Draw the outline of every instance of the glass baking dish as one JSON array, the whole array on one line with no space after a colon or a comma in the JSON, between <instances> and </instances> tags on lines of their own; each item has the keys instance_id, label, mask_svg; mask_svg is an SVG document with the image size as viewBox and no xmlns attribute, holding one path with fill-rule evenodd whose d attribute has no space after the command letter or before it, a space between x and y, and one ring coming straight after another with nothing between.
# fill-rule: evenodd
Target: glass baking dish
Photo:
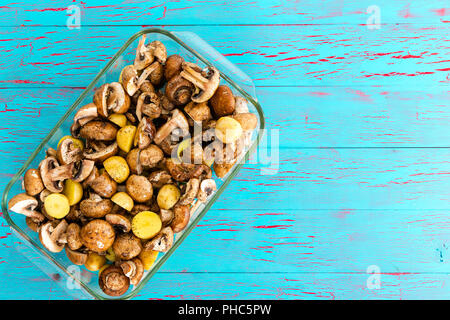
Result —
<instances>
[{"instance_id":1,"label":"glass baking dish","mask_svg":"<svg viewBox=\"0 0 450 320\"><path fill-rule=\"evenodd\" d=\"M74 298L117 299L131 299L137 294L177 248L202 218L208 210L217 199L250 156L255 151L260 140L264 127L264 119L263 112L256 98L254 85L250 78L193 32L170 32L162 29L150 28L142 30L130 37L114 56L109 61L57 123L7 185L2 196L2 211L14 234L23 240L15 247L23 254L58 283ZM205 204L201 204L193 214L186 229L176 234L173 246L168 252L159 254L157 259L152 268L145 273L141 281L137 286L133 286L123 295L119 297L111 297L104 294L98 285L98 273L93 273L82 267L73 265L66 256L65 252L52 253L43 248L39 240L38 234L27 227L24 216L8 211L8 201L15 195L23 192L22 183L24 172L30 168L37 168L40 162L45 156L45 150L51 147L55 148L60 138L70 133L73 116L80 107L92 102L94 91L105 83L117 81L123 67L133 63L136 49L139 38L146 33L148 41L159 40L167 47L168 54L178 54L182 56L188 61L196 63L201 66L214 65L221 73L221 83L227 84L235 94L242 96L248 100L249 111L254 113L258 119L258 126L253 133L251 143L247 149L242 160L237 162L225 178L221 179L213 176L217 184L217 190Z\"/></svg>"}]
</instances>

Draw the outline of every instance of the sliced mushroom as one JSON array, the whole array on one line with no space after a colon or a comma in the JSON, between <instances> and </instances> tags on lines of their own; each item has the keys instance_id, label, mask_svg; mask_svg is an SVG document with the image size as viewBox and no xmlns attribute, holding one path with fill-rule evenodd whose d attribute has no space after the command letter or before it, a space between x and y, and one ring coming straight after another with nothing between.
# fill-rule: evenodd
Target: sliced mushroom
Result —
<instances>
[{"instance_id":1,"label":"sliced mushroom","mask_svg":"<svg viewBox=\"0 0 450 320\"><path fill-rule=\"evenodd\" d=\"M157 40L153 41L149 44L149 47L153 52L154 57L162 64L163 64L166 62L167 58L167 52L166 48L163 43Z\"/></svg>"},{"instance_id":2,"label":"sliced mushroom","mask_svg":"<svg viewBox=\"0 0 450 320\"><path fill-rule=\"evenodd\" d=\"M126 113L130 106L130 98L124 89L121 83L117 82L113 82L102 85L95 93L93 100L94 104L97 106L97 110L99 115L104 117L108 117L110 113Z\"/></svg>"},{"instance_id":3,"label":"sliced mushroom","mask_svg":"<svg viewBox=\"0 0 450 320\"><path fill-rule=\"evenodd\" d=\"M167 159L166 164L167 168L174 180L181 182L185 182L192 178L211 178L211 169L207 166L203 164L200 165L196 164L179 163L179 164L174 163L171 159Z\"/></svg>"},{"instance_id":4,"label":"sliced mushroom","mask_svg":"<svg viewBox=\"0 0 450 320\"><path fill-rule=\"evenodd\" d=\"M105 169L102 173L89 184L92 189L99 195L104 198L109 198L116 193L117 189L117 182L112 179L106 171Z\"/></svg>"},{"instance_id":5,"label":"sliced mushroom","mask_svg":"<svg viewBox=\"0 0 450 320\"><path fill-rule=\"evenodd\" d=\"M193 204L192 203L197 196L199 189L200 184L200 180L196 178L191 178L188 182L186 186L186 190L183 195L180 199L178 203L180 206Z\"/></svg>"},{"instance_id":6,"label":"sliced mushroom","mask_svg":"<svg viewBox=\"0 0 450 320\"><path fill-rule=\"evenodd\" d=\"M147 250L153 250L161 252L166 252L172 247L174 239L174 234L171 228L172 227L164 227L160 232L160 233L151 240L146 243L145 242L144 249Z\"/></svg>"},{"instance_id":7,"label":"sliced mushroom","mask_svg":"<svg viewBox=\"0 0 450 320\"><path fill-rule=\"evenodd\" d=\"M144 273L144 267L142 262L139 258L135 258L132 260L126 261L121 263L120 266L121 267L124 274L130 279L130 283L133 285L137 285L140 281Z\"/></svg>"},{"instance_id":8,"label":"sliced mushroom","mask_svg":"<svg viewBox=\"0 0 450 320\"><path fill-rule=\"evenodd\" d=\"M119 150L118 145L116 141L114 141L114 142L108 145L103 148L98 150L94 149L88 149L84 151L83 156L87 159L92 160L98 162L102 162L108 158L112 156L116 155Z\"/></svg>"},{"instance_id":9,"label":"sliced mushroom","mask_svg":"<svg viewBox=\"0 0 450 320\"><path fill-rule=\"evenodd\" d=\"M73 264L78 265L83 265L86 263L88 256L88 255L89 254L70 249L67 245L65 248L65 251L68 258Z\"/></svg>"},{"instance_id":10,"label":"sliced mushroom","mask_svg":"<svg viewBox=\"0 0 450 320\"><path fill-rule=\"evenodd\" d=\"M212 195L213 192L217 189L216 182L212 179L206 179L202 181L200 185L200 189L197 195L198 200L202 202L206 202L207 198Z\"/></svg>"},{"instance_id":11,"label":"sliced mushroom","mask_svg":"<svg viewBox=\"0 0 450 320\"><path fill-rule=\"evenodd\" d=\"M141 240L135 236L131 233L124 233L117 236L112 247L117 258L121 260L129 260L135 258L141 252L142 248Z\"/></svg>"},{"instance_id":12,"label":"sliced mushroom","mask_svg":"<svg viewBox=\"0 0 450 320\"><path fill-rule=\"evenodd\" d=\"M74 121L72 127L71 125L71 130L72 136L76 137L77 139L79 135L79 131L80 127L84 125L98 116L97 107L94 103L89 103L78 110L74 116Z\"/></svg>"},{"instance_id":13,"label":"sliced mushroom","mask_svg":"<svg viewBox=\"0 0 450 320\"><path fill-rule=\"evenodd\" d=\"M35 210L38 206L38 202L35 198L24 193L13 196L8 203L8 210L20 214L22 214L36 222L42 222L45 218L42 214Z\"/></svg>"},{"instance_id":14,"label":"sliced mushroom","mask_svg":"<svg viewBox=\"0 0 450 320\"><path fill-rule=\"evenodd\" d=\"M76 223L70 223L67 228L66 232L67 236L67 243L68 247L72 250L77 250L81 248L83 244L80 234L81 230L80 226Z\"/></svg>"},{"instance_id":15,"label":"sliced mushroom","mask_svg":"<svg viewBox=\"0 0 450 320\"><path fill-rule=\"evenodd\" d=\"M187 105L186 104L191 101L191 97L194 93L195 89L194 85L189 81L185 79L179 74L172 77L167 83L165 90L165 95L174 105L179 106Z\"/></svg>"},{"instance_id":16,"label":"sliced mushroom","mask_svg":"<svg viewBox=\"0 0 450 320\"><path fill-rule=\"evenodd\" d=\"M182 70L182 63L184 62L184 58L177 54L175 54L168 57L165 64L165 72L164 70L165 79L169 80L174 76L179 74Z\"/></svg>"},{"instance_id":17,"label":"sliced mushroom","mask_svg":"<svg viewBox=\"0 0 450 320\"><path fill-rule=\"evenodd\" d=\"M219 71L213 67L208 67L202 70L195 63L184 62L182 65L183 70L180 74L183 78L191 82L195 86L196 90L191 96L192 101L199 103L205 102L209 100L214 94L219 85L220 77Z\"/></svg>"},{"instance_id":18,"label":"sliced mushroom","mask_svg":"<svg viewBox=\"0 0 450 320\"><path fill-rule=\"evenodd\" d=\"M163 185L172 183L172 178L170 174L167 171L163 170L159 170L151 173L150 174L148 178L151 183L152 183L153 188L161 188Z\"/></svg>"},{"instance_id":19,"label":"sliced mushroom","mask_svg":"<svg viewBox=\"0 0 450 320\"><path fill-rule=\"evenodd\" d=\"M126 233L130 231L131 229L131 224L130 220L126 217L120 214L116 214L110 213L105 216L105 220L110 223L113 227L117 228L120 231Z\"/></svg>"},{"instance_id":20,"label":"sliced mushroom","mask_svg":"<svg viewBox=\"0 0 450 320\"><path fill-rule=\"evenodd\" d=\"M133 96L138 90L139 88L138 81L138 77L139 79L138 73L134 65L128 65L123 68L121 75L122 73L122 84L129 96Z\"/></svg>"},{"instance_id":21,"label":"sliced mushroom","mask_svg":"<svg viewBox=\"0 0 450 320\"><path fill-rule=\"evenodd\" d=\"M231 163L222 162L224 163L218 163L214 162L213 167L214 171L217 176L217 177L222 178L229 172L234 165L236 161L235 161Z\"/></svg>"},{"instance_id":22,"label":"sliced mushroom","mask_svg":"<svg viewBox=\"0 0 450 320\"><path fill-rule=\"evenodd\" d=\"M171 222L170 226L174 233L176 233L180 232L185 229L189 221L190 217L190 209L189 205L181 205L177 204L173 209L174 217L172 221Z\"/></svg>"},{"instance_id":23,"label":"sliced mushroom","mask_svg":"<svg viewBox=\"0 0 450 320\"><path fill-rule=\"evenodd\" d=\"M189 102L185 107L184 110L195 122L200 123L211 120L212 118L210 109L207 104L206 102L202 103Z\"/></svg>"},{"instance_id":24,"label":"sliced mushroom","mask_svg":"<svg viewBox=\"0 0 450 320\"><path fill-rule=\"evenodd\" d=\"M107 222L103 220L97 219L89 222L81 228L81 237L84 245L90 250L98 253L100 252L104 252L110 248L114 242L115 238L115 232L112 226Z\"/></svg>"},{"instance_id":25,"label":"sliced mushroom","mask_svg":"<svg viewBox=\"0 0 450 320\"><path fill-rule=\"evenodd\" d=\"M113 202L109 199L102 199L99 195L95 194L91 194L89 198L85 199L80 202L80 209L82 214L87 217L92 218L101 218L111 212L113 206Z\"/></svg>"},{"instance_id":26,"label":"sliced mushroom","mask_svg":"<svg viewBox=\"0 0 450 320\"><path fill-rule=\"evenodd\" d=\"M154 57L153 50L150 46L145 45L146 37L144 34L139 41L139 43L136 50L136 56L135 58L134 65L137 70L141 70L145 68L149 65L154 61Z\"/></svg>"},{"instance_id":27,"label":"sliced mushroom","mask_svg":"<svg viewBox=\"0 0 450 320\"><path fill-rule=\"evenodd\" d=\"M99 276L99 286L105 294L112 296L120 296L127 292L130 284L130 279L124 275L121 267L111 265L102 271Z\"/></svg>"},{"instance_id":28,"label":"sliced mushroom","mask_svg":"<svg viewBox=\"0 0 450 320\"><path fill-rule=\"evenodd\" d=\"M160 100L157 94L152 92L143 92L139 97L137 103L136 110L136 114L138 121L142 121L142 114L147 115L150 119L154 119L159 117L161 113Z\"/></svg>"},{"instance_id":29,"label":"sliced mushroom","mask_svg":"<svg viewBox=\"0 0 450 320\"><path fill-rule=\"evenodd\" d=\"M87 139L94 140L107 141L111 141L116 139L117 129L112 123L105 121L94 120L89 122L83 126L80 130L80 137Z\"/></svg>"},{"instance_id":30,"label":"sliced mushroom","mask_svg":"<svg viewBox=\"0 0 450 320\"><path fill-rule=\"evenodd\" d=\"M171 118L158 130L155 136L154 141L158 145L176 129L181 129L180 136L186 136L189 132L189 125L187 120L183 113L179 109L175 109L172 114Z\"/></svg>"},{"instance_id":31,"label":"sliced mushroom","mask_svg":"<svg viewBox=\"0 0 450 320\"><path fill-rule=\"evenodd\" d=\"M31 196L35 196L38 194L45 188L41 178L40 171L36 169L28 169L25 174L24 176L24 180L23 182L26 193Z\"/></svg>"},{"instance_id":32,"label":"sliced mushroom","mask_svg":"<svg viewBox=\"0 0 450 320\"><path fill-rule=\"evenodd\" d=\"M39 231L39 228L41 223L36 221L29 217L26 217L25 220L26 224L32 231L37 232Z\"/></svg>"},{"instance_id":33,"label":"sliced mushroom","mask_svg":"<svg viewBox=\"0 0 450 320\"><path fill-rule=\"evenodd\" d=\"M95 162L90 160L82 160L75 163L74 164L72 173L73 173L71 179L76 182L82 182L89 177L94 168L95 164Z\"/></svg>"},{"instance_id":34,"label":"sliced mushroom","mask_svg":"<svg viewBox=\"0 0 450 320\"><path fill-rule=\"evenodd\" d=\"M66 138L61 142L60 143L57 149L57 159L59 163L59 164L63 164L63 165L78 161L82 159L82 149L79 147L75 145L74 141L70 138Z\"/></svg>"},{"instance_id":35,"label":"sliced mushroom","mask_svg":"<svg viewBox=\"0 0 450 320\"><path fill-rule=\"evenodd\" d=\"M225 85L220 85L217 89L212 97L211 96L210 104L213 108L214 112L217 117L222 117L227 115L231 115L235 110L235 98L230 88Z\"/></svg>"},{"instance_id":36,"label":"sliced mushroom","mask_svg":"<svg viewBox=\"0 0 450 320\"><path fill-rule=\"evenodd\" d=\"M138 82L139 86L145 82L145 81L149 81L154 85L158 86L162 80L163 76L163 69L161 64L157 61L155 61L149 66L144 69L139 77Z\"/></svg>"},{"instance_id":37,"label":"sliced mushroom","mask_svg":"<svg viewBox=\"0 0 450 320\"><path fill-rule=\"evenodd\" d=\"M140 148L138 149L143 149L148 147L153 140L154 137L156 133L156 129L152 121L146 117L143 117L138 126L137 129L134 140L134 146Z\"/></svg>"},{"instance_id":38,"label":"sliced mushroom","mask_svg":"<svg viewBox=\"0 0 450 320\"><path fill-rule=\"evenodd\" d=\"M52 226L52 222L48 222L41 226L39 230L39 238L42 244L45 248L51 252L61 252L64 248L66 240L64 236L68 225L65 220L61 220L56 226Z\"/></svg>"},{"instance_id":39,"label":"sliced mushroom","mask_svg":"<svg viewBox=\"0 0 450 320\"><path fill-rule=\"evenodd\" d=\"M174 217L174 213L173 210L160 209L160 213L159 215L161 219L162 225L165 226L169 225L172 221Z\"/></svg>"},{"instance_id":40,"label":"sliced mushroom","mask_svg":"<svg viewBox=\"0 0 450 320\"><path fill-rule=\"evenodd\" d=\"M62 192L63 188L63 184L61 180L55 180L52 178L51 171L60 166L55 157L51 156L50 156L41 161L41 162L39 166L40 170L41 177L44 185L49 191L57 193Z\"/></svg>"}]
</instances>

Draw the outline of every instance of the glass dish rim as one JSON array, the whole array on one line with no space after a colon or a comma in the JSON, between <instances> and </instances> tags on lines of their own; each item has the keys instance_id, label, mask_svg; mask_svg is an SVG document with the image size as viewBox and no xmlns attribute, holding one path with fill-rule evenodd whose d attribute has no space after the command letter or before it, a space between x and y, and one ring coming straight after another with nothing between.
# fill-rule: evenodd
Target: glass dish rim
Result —
<instances>
[{"instance_id":1,"label":"glass dish rim","mask_svg":"<svg viewBox=\"0 0 450 320\"><path fill-rule=\"evenodd\" d=\"M133 288L131 292L126 295L116 298L109 299L99 295L90 289L88 285L76 278L62 265L32 239L19 226L15 224L10 215L7 204L7 199L11 188L14 184L22 175L31 163L68 117L80 104L83 100L90 92L101 78L117 60L128 47L132 43L139 37L144 34L153 33L158 33L168 37L177 43L192 54L206 65L213 66L210 62L199 53L184 42L172 32L159 28L146 28L137 32L130 37L111 58L85 89L44 138L18 171L11 179L6 186L3 192L1 205L4 216L9 226L15 230L23 239L27 241L41 254L47 258L60 269L75 281L90 295L95 299L106 300L119 300L130 299L136 296L172 254L185 239L219 197L240 170L244 163L248 160L250 155L255 151L261 139L265 125L264 113L260 105L252 95L248 93L230 78L219 70L221 76L256 108L259 116L259 128L257 128L257 136L241 160L234 167L220 187L205 205L194 220L189 225L177 240L169 251L165 252L164 254L141 281L138 285Z\"/></svg>"}]
</instances>

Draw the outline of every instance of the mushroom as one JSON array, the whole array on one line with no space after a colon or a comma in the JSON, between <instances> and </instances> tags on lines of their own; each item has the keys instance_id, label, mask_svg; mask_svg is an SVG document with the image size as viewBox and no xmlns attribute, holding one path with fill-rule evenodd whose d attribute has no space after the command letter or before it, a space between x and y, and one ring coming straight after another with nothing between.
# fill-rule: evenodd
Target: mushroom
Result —
<instances>
[{"instance_id":1,"label":"mushroom","mask_svg":"<svg viewBox=\"0 0 450 320\"><path fill-rule=\"evenodd\" d=\"M189 221L190 217L190 209L189 205L181 205L177 204L173 209L174 216L172 221L171 222L170 226L174 233L176 233L180 232L185 229Z\"/></svg>"},{"instance_id":2,"label":"mushroom","mask_svg":"<svg viewBox=\"0 0 450 320\"><path fill-rule=\"evenodd\" d=\"M196 90L191 96L192 101L199 103L208 101L214 94L219 85L220 77L219 71L213 67L208 67L202 70L195 63L184 62L182 65L183 70L180 74L183 78L191 82L195 86Z\"/></svg>"},{"instance_id":3,"label":"mushroom","mask_svg":"<svg viewBox=\"0 0 450 320\"><path fill-rule=\"evenodd\" d=\"M109 199L103 199L97 194L92 193L88 199L85 199L80 202L80 210L83 215L90 218L101 218L111 212L113 206L113 202Z\"/></svg>"},{"instance_id":4,"label":"mushroom","mask_svg":"<svg viewBox=\"0 0 450 320\"><path fill-rule=\"evenodd\" d=\"M72 250L77 250L81 248L83 244L80 234L81 230L80 226L76 223L70 223L67 228L66 232L67 236L67 246Z\"/></svg>"},{"instance_id":5,"label":"mushroom","mask_svg":"<svg viewBox=\"0 0 450 320\"><path fill-rule=\"evenodd\" d=\"M184 205L188 205L192 204L192 203L197 196L197 194L199 190L200 180L196 178L191 178L188 182L186 186L186 190L183 195L180 199L178 203L178 205L182 206ZM174 232L176 232L175 229Z\"/></svg>"},{"instance_id":6,"label":"mushroom","mask_svg":"<svg viewBox=\"0 0 450 320\"><path fill-rule=\"evenodd\" d=\"M24 180L23 182L26 193L31 196L35 196L38 194L45 188L41 178L40 171L36 169L28 169L25 174L24 176Z\"/></svg>"},{"instance_id":7,"label":"mushroom","mask_svg":"<svg viewBox=\"0 0 450 320\"><path fill-rule=\"evenodd\" d=\"M202 202L206 202L207 198L217 189L216 182L212 179L206 179L202 181L200 185L200 189L197 195L198 200Z\"/></svg>"},{"instance_id":8,"label":"mushroom","mask_svg":"<svg viewBox=\"0 0 450 320\"><path fill-rule=\"evenodd\" d=\"M72 177L71 179L76 182L82 182L89 177L94 168L95 164L95 162L91 160L82 160L74 163L72 173Z\"/></svg>"},{"instance_id":9,"label":"mushroom","mask_svg":"<svg viewBox=\"0 0 450 320\"><path fill-rule=\"evenodd\" d=\"M141 150L139 158L141 165L146 168L152 168L156 166L164 157L163 151L157 146L153 144L152 144L147 147L146 148Z\"/></svg>"},{"instance_id":10,"label":"mushroom","mask_svg":"<svg viewBox=\"0 0 450 320\"><path fill-rule=\"evenodd\" d=\"M171 228L172 227L164 227L160 232L159 234L149 241L145 243L144 248L144 250L153 250L161 252L166 252L172 247L174 239L174 234Z\"/></svg>"},{"instance_id":11,"label":"mushroom","mask_svg":"<svg viewBox=\"0 0 450 320\"><path fill-rule=\"evenodd\" d=\"M110 213L105 216L105 220L110 223L113 227L117 228L120 231L126 233L130 231L131 229L131 223L129 219L124 216L120 214L119 214Z\"/></svg>"},{"instance_id":12,"label":"mushroom","mask_svg":"<svg viewBox=\"0 0 450 320\"><path fill-rule=\"evenodd\" d=\"M150 174L148 178L151 183L152 183L153 188L161 188L163 185L172 183L172 178L170 174L167 171L163 170L159 170L151 173Z\"/></svg>"},{"instance_id":13,"label":"mushroom","mask_svg":"<svg viewBox=\"0 0 450 320\"><path fill-rule=\"evenodd\" d=\"M138 258L134 258L133 260L125 261L120 264L120 268L121 267L124 274L130 279L130 283L133 285L137 285L140 281L144 273L144 267L142 261Z\"/></svg>"},{"instance_id":14,"label":"mushroom","mask_svg":"<svg viewBox=\"0 0 450 320\"><path fill-rule=\"evenodd\" d=\"M26 217L30 218L35 222L41 222L46 218L42 214L35 210L38 206L38 202L35 198L24 193L13 196L8 203L8 210L16 213L25 215Z\"/></svg>"},{"instance_id":15,"label":"mushroom","mask_svg":"<svg viewBox=\"0 0 450 320\"><path fill-rule=\"evenodd\" d=\"M92 189L99 195L104 198L109 198L116 193L117 189L117 182L112 179L109 175L105 169L100 175L91 182L89 184Z\"/></svg>"},{"instance_id":16,"label":"mushroom","mask_svg":"<svg viewBox=\"0 0 450 320\"><path fill-rule=\"evenodd\" d=\"M99 286L105 294L112 296L119 296L124 294L129 289L130 281L128 277L124 275L121 267L111 265L102 271L99 276Z\"/></svg>"},{"instance_id":17,"label":"mushroom","mask_svg":"<svg viewBox=\"0 0 450 320\"><path fill-rule=\"evenodd\" d=\"M51 171L60 166L55 157L51 156L50 156L41 161L41 162L39 166L40 170L40 172L43 184L44 184L45 188L52 192L58 193L63 191L63 185L62 181L58 179L54 179L52 175L51 176Z\"/></svg>"},{"instance_id":18,"label":"mushroom","mask_svg":"<svg viewBox=\"0 0 450 320\"><path fill-rule=\"evenodd\" d=\"M93 102L97 106L97 110L99 115L104 117L108 117L111 112L118 113L126 113L130 106L130 98L124 89L121 83L117 82L113 82L102 85L99 89L97 89L94 95Z\"/></svg>"},{"instance_id":19,"label":"mushroom","mask_svg":"<svg viewBox=\"0 0 450 320\"><path fill-rule=\"evenodd\" d=\"M141 121L142 117L142 114L147 115L150 119L154 119L159 117L161 113L160 100L157 94L153 92L143 92L139 97L137 102L136 111L137 120Z\"/></svg>"},{"instance_id":20,"label":"mushroom","mask_svg":"<svg viewBox=\"0 0 450 320\"><path fill-rule=\"evenodd\" d=\"M129 260L134 258L140 254L142 247L141 240L131 233L124 233L117 236L112 246L112 247L117 258L121 260Z\"/></svg>"},{"instance_id":21,"label":"mushroom","mask_svg":"<svg viewBox=\"0 0 450 320\"><path fill-rule=\"evenodd\" d=\"M139 89L138 80L139 76L137 71L133 65L128 65L123 68L121 75L122 75L122 80L121 82L124 88L128 94L129 96L133 96L138 90Z\"/></svg>"},{"instance_id":22,"label":"mushroom","mask_svg":"<svg viewBox=\"0 0 450 320\"><path fill-rule=\"evenodd\" d=\"M117 141L114 141L113 143L103 147L103 148L97 150L95 149L91 149L91 148L84 151L83 156L87 159L92 160L98 162L102 162L108 158L112 156L116 155L119 150L118 146Z\"/></svg>"},{"instance_id":23,"label":"mushroom","mask_svg":"<svg viewBox=\"0 0 450 320\"><path fill-rule=\"evenodd\" d=\"M127 154L126 159L126 160L131 172L134 173L141 174L143 170L143 168L140 162L140 157L141 149L137 148L134 149L133 149Z\"/></svg>"},{"instance_id":24,"label":"mushroom","mask_svg":"<svg viewBox=\"0 0 450 320\"><path fill-rule=\"evenodd\" d=\"M215 173L217 177L222 178L227 174L234 165L236 161L235 159L233 162L229 163L225 162L221 163L218 163L214 162L213 167Z\"/></svg>"},{"instance_id":25,"label":"mushroom","mask_svg":"<svg viewBox=\"0 0 450 320\"><path fill-rule=\"evenodd\" d=\"M67 245L65 248L65 251L68 258L73 264L78 265L83 265L86 263L88 256L88 254L70 249Z\"/></svg>"},{"instance_id":26,"label":"mushroom","mask_svg":"<svg viewBox=\"0 0 450 320\"><path fill-rule=\"evenodd\" d=\"M80 222L82 219L82 215L81 210L80 210L78 205L72 205L68 214L65 218L66 221L73 222Z\"/></svg>"},{"instance_id":27,"label":"mushroom","mask_svg":"<svg viewBox=\"0 0 450 320\"><path fill-rule=\"evenodd\" d=\"M52 222L48 222L41 226L39 230L39 238L43 246L48 250L55 253L60 252L64 249L65 243L66 242L65 235L66 230L68 226L67 222L65 220L61 220L55 227Z\"/></svg>"},{"instance_id":28,"label":"mushroom","mask_svg":"<svg viewBox=\"0 0 450 320\"><path fill-rule=\"evenodd\" d=\"M138 149L143 149L148 147L153 140L154 137L156 133L156 129L152 121L147 118L148 117L143 117L138 126L136 132L134 139L134 146L140 148Z\"/></svg>"},{"instance_id":29,"label":"mushroom","mask_svg":"<svg viewBox=\"0 0 450 320\"><path fill-rule=\"evenodd\" d=\"M189 125L187 120L183 113L179 109L175 109L172 114L171 118L158 130L155 136L154 141L158 145L176 129L181 129L181 136L186 136L189 132Z\"/></svg>"},{"instance_id":30,"label":"mushroom","mask_svg":"<svg viewBox=\"0 0 450 320\"><path fill-rule=\"evenodd\" d=\"M149 47L153 52L154 57L162 64L166 63L167 57L167 52L166 48L163 43L157 40L153 41L149 44Z\"/></svg>"},{"instance_id":31,"label":"mushroom","mask_svg":"<svg viewBox=\"0 0 450 320\"><path fill-rule=\"evenodd\" d=\"M165 79L169 80L174 76L179 74L182 70L182 63L184 62L184 58L177 54L175 54L168 57L165 64L165 72L164 70Z\"/></svg>"},{"instance_id":32,"label":"mushroom","mask_svg":"<svg viewBox=\"0 0 450 320\"><path fill-rule=\"evenodd\" d=\"M182 106L186 104L191 101L191 97L194 93L195 88L193 84L189 81L185 79L179 74L172 77L167 83L165 90L165 95L174 105L178 106Z\"/></svg>"},{"instance_id":33,"label":"mushroom","mask_svg":"<svg viewBox=\"0 0 450 320\"><path fill-rule=\"evenodd\" d=\"M71 131L72 135L76 138L79 136L78 132L80 127L84 125L98 116L97 107L94 103L89 103L78 110L74 116L74 121L72 126L71 127Z\"/></svg>"},{"instance_id":34,"label":"mushroom","mask_svg":"<svg viewBox=\"0 0 450 320\"><path fill-rule=\"evenodd\" d=\"M83 126L80 130L80 137L92 140L111 141L116 139L117 129L112 123L104 121L95 120L89 122Z\"/></svg>"},{"instance_id":35,"label":"mushroom","mask_svg":"<svg viewBox=\"0 0 450 320\"><path fill-rule=\"evenodd\" d=\"M41 222L38 222L29 217L26 217L25 220L26 224L32 231L37 232L39 231L40 223Z\"/></svg>"},{"instance_id":36,"label":"mushroom","mask_svg":"<svg viewBox=\"0 0 450 320\"><path fill-rule=\"evenodd\" d=\"M223 117L221 116L231 115L235 110L235 98L230 88L226 85L222 85L217 88L214 94L211 98L210 103L213 108L214 112L217 117Z\"/></svg>"},{"instance_id":37,"label":"mushroom","mask_svg":"<svg viewBox=\"0 0 450 320\"><path fill-rule=\"evenodd\" d=\"M207 166L203 164L191 164L183 163L175 164L171 159L167 159L166 164L167 168L174 180L181 182L185 182L192 178L205 178L203 177L211 178L211 169Z\"/></svg>"},{"instance_id":38,"label":"mushroom","mask_svg":"<svg viewBox=\"0 0 450 320\"><path fill-rule=\"evenodd\" d=\"M208 121L212 118L210 109L207 104L206 102L200 103L190 102L185 106L184 110L195 122L200 123Z\"/></svg>"},{"instance_id":39,"label":"mushroom","mask_svg":"<svg viewBox=\"0 0 450 320\"><path fill-rule=\"evenodd\" d=\"M235 106L234 115L242 113L248 113L249 111L247 103L247 100L244 98L239 96L235 96Z\"/></svg>"},{"instance_id":40,"label":"mushroom","mask_svg":"<svg viewBox=\"0 0 450 320\"><path fill-rule=\"evenodd\" d=\"M56 157L59 163L59 164L63 164L63 165L78 161L82 159L82 149L79 147L75 145L74 141L70 138L68 137L61 141L58 146L57 151L57 155Z\"/></svg>"},{"instance_id":41,"label":"mushroom","mask_svg":"<svg viewBox=\"0 0 450 320\"><path fill-rule=\"evenodd\" d=\"M232 116L233 119L237 120L240 124L244 132L253 130L257 127L257 123L258 121L256 115L252 113L239 113Z\"/></svg>"},{"instance_id":42,"label":"mushroom","mask_svg":"<svg viewBox=\"0 0 450 320\"><path fill-rule=\"evenodd\" d=\"M98 253L103 252L107 250L111 247L114 242L115 238L115 232L112 226L107 222L103 220L97 219L89 222L81 228L80 234L84 245L90 250Z\"/></svg>"},{"instance_id":43,"label":"mushroom","mask_svg":"<svg viewBox=\"0 0 450 320\"><path fill-rule=\"evenodd\" d=\"M149 65L154 61L154 57L153 50L150 46L146 45L145 44L146 37L144 34L139 41L136 51L136 55L134 63L134 65L137 70L141 70L145 68Z\"/></svg>"},{"instance_id":44,"label":"mushroom","mask_svg":"<svg viewBox=\"0 0 450 320\"><path fill-rule=\"evenodd\" d=\"M150 182L146 177L133 174L127 179L126 184L127 193L136 201L141 203L148 201L152 198L153 192L152 184Z\"/></svg>"},{"instance_id":45,"label":"mushroom","mask_svg":"<svg viewBox=\"0 0 450 320\"><path fill-rule=\"evenodd\" d=\"M134 216L140 212L145 211L152 211L150 206L146 204L135 204L131 212L129 213L133 216Z\"/></svg>"},{"instance_id":46,"label":"mushroom","mask_svg":"<svg viewBox=\"0 0 450 320\"><path fill-rule=\"evenodd\" d=\"M172 221L174 217L174 213L173 210L160 209L160 213L159 215L163 226L165 226L169 225Z\"/></svg>"},{"instance_id":47,"label":"mushroom","mask_svg":"<svg viewBox=\"0 0 450 320\"><path fill-rule=\"evenodd\" d=\"M169 99L166 95L161 95L160 100L160 104L162 109L161 113L165 115L165 114L169 114L167 113L175 108L175 106Z\"/></svg>"}]
</instances>

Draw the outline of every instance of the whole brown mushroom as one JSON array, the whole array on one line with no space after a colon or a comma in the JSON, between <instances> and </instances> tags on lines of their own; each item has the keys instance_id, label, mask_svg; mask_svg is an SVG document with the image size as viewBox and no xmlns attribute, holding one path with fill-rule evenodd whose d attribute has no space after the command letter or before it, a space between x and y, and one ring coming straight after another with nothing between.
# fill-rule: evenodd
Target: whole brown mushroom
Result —
<instances>
[{"instance_id":1,"label":"whole brown mushroom","mask_svg":"<svg viewBox=\"0 0 450 320\"><path fill-rule=\"evenodd\" d=\"M108 295L113 296L120 296L124 294L128 290L130 283L130 279L123 274L122 268L113 265L108 267L101 272L99 276L99 285L103 292Z\"/></svg>"},{"instance_id":2,"label":"whole brown mushroom","mask_svg":"<svg viewBox=\"0 0 450 320\"><path fill-rule=\"evenodd\" d=\"M104 252L110 248L113 244L115 239L115 232L112 226L107 222L103 220L97 219L89 222L81 228L81 233L80 233L83 243L88 249L97 253Z\"/></svg>"},{"instance_id":3,"label":"whole brown mushroom","mask_svg":"<svg viewBox=\"0 0 450 320\"><path fill-rule=\"evenodd\" d=\"M217 89L211 99L210 103L213 108L216 117L220 117L230 115L234 112L235 108L235 98L230 88L225 85L220 85Z\"/></svg>"},{"instance_id":4,"label":"whole brown mushroom","mask_svg":"<svg viewBox=\"0 0 450 320\"><path fill-rule=\"evenodd\" d=\"M191 101L191 96L194 92L195 88L193 84L184 78L180 75L176 75L169 80L166 87L165 91L165 95L174 105L178 106L182 106L186 104Z\"/></svg>"},{"instance_id":5,"label":"whole brown mushroom","mask_svg":"<svg viewBox=\"0 0 450 320\"><path fill-rule=\"evenodd\" d=\"M142 203L148 201L152 198L153 192L152 184L150 182L146 177L133 174L127 179L126 184L126 189L128 194L136 201Z\"/></svg>"},{"instance_id":6,"label":"whole brown mushroom","mask_svg":"<svg viewBox=\"0 0 450 320\"><path fill-rule=\"evenodd\" d=\"M182 70L182 63L184 62L184 58L177 54L176 54L169 56L166 61L165 67L164 74L166 80L169 80L176 75L178 75Z\"/></svg>"},{"instance_id":7,"label":"whole brown mushroom","mask_svg":"<svg viewBox=\"0 0 450 320\"><path fill-rule=\"evenodd\" d=\"M26 193L31 196L35 196L38 194L45 188L41 178L40 171L36 169L28 169L25 174L24 177L24 182L23 182Z\"/></svg>"},{"instance_id":8,"label":"whole brown mushroom","mask_svg":"<svg viewBox=\"0 0 450 320\"><path fill-rule=\"evenodd\" d=\"M129 260L135 258L141 252L142 248L141 240L135 236L131 233L124 233L117 236L112 246L112 247L117 258L121 260Z\"/></svg>"}]
</instances>

